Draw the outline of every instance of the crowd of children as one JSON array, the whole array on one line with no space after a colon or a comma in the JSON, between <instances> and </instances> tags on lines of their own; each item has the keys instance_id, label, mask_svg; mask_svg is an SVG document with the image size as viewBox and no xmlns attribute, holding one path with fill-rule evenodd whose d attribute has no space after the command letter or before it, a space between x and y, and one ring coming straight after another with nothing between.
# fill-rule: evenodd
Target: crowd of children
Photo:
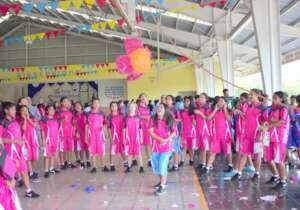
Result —
<instances>
[{"instance_id":1,"label":"crowd of children","mask_svg":"<svg viewBox=\"0 0 300 210\"><path fill-rule=\"evenodd\" d=\"M262 160L267 162L272 173L272 177L266 184L274 184L277 190L285 188L286 184L285 162L286 158L292 163L287 149L295 148L300 156L300 96L292 96L290 105L287 94L281 91L275 92L272 97L272 105L269 106L267 97L261 90L253 89L248 93L242 93L237 101L227 96L224 90L224 96L212 98L203 93L194 97L175 98L171 95L163 96L154 104L148 103L146 94L142 93L136 101L126 102L110 102L109 113L105 114L101 109L99 99L94 98L89 106L85 107L79 102L74 103L66 97L61 98L60 103L46 105L40 104L36 107L31 104L30 98L21 98L18 104L7 102L2 103L2 116L0 129L1 145L5 150L16 170L15 178L18 184L26 186L26 197L40 197L30 187L30 181L38 181L37 164L41 150L44 163L44 177L47 178L69 168L90 168L91 173L97 173L97 159L99 159L102 171L107 172L117 170L115 166L116 158L120 158L124 167L125 174L133 171L135 165L139 165L139 174L145 171L143 158L146 158L147 164L159 178L159 182L155 187L155 195L162 195L165 191L168 171L178 171L183 164L187 153L189 157L189 165L194 166L194 155L199 153L199 164L197 168L199 173L208 175L212 172L216 155L222 153L226 156L228 163L225 176L232 177L233 182L240 180L244 170L253 170L253 181L259 180ZM1 185L13 187L15 179L8 179L2 170ZM108 140L110 148L106 151L105 145ZM141 155L144 149L145 156ZM172 164L168 161L173 159Z\"/></svg>"}]
</instances>

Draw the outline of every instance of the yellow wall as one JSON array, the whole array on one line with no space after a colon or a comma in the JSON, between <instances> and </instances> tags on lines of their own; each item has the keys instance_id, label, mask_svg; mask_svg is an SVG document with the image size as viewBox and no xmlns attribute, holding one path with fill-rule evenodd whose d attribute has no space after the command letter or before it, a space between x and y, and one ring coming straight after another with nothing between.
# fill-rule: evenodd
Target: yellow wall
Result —
<instances>
[{"instance_id":1,"label":"yellow wall","mask_svg":"<svg viewBox=\"0 0 300 210\"><path fill-rule=\"evenodd\" d=\"M156 74L155 70L151 70L151 72L147 73L142 77L136 81L128 82L127 86L128 90L128 99L136 99L141 92L145 92L149 99L159 99L160 95L165 94L169 94L176 95L182 91L196 91L196 83L194 69L193 65L188 65L190 66L183 67L179 69L176 69L160 73L158 79L155 79Z\"/></svg>"}]
</instances>

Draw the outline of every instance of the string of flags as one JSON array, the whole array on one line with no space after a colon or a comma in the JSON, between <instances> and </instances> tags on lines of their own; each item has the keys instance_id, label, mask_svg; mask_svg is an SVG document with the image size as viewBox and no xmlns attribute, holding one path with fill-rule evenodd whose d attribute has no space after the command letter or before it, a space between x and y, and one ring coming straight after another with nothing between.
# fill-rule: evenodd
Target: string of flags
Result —
<instances>
[{"instance_id":1,"label":"string of flags","mask_svg":"<svg viewBox=\"0 0 300 210\"><path fill-rule=\"evenodd\" d=\"M43 83L47 82L68 81L86 80L105 79L124 79L125 77L118 73L115 63L100 63L96 64L77 64L65 65L43 66L18 67L8 68L0 68L0 83L8 83L12 84L23 83ZM169 65L167 66L175 65L185 61L189 58L183 57L173 57L168 59L160 60L160 67ZM152 66L157 68L158 62L157 60L153 62Z\"/></svg>"}]
</instances>

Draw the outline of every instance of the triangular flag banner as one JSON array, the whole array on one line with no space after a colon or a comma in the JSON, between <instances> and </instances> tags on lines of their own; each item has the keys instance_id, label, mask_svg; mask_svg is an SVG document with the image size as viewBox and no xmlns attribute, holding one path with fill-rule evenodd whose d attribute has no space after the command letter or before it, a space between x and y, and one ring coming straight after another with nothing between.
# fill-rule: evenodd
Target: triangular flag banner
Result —
<instances>
[{"instance_id":1,"label":"triangular flag banner","mask_svg":"<svg viewBox=\"0 0 300 210\"><path fill-rule=\"evenodd\" d=\"M56 10L58 6L58 1L53 1L49 3L49 5L52 10Z\"/></svg>"},{"instance_id":2,"label":"triangular flag banner","mask_svg":"<svg viewBox=\"0 0 300 210\"><path fill-rule=\"evenodd\" d=\"M37 37L36 34L32 34L34 35L30 35L30 40L35 41Z\"/></svg>"},{"instance_id":3,"label":"triangular flag banner","mask_svg":"<svg viewBox=\"0 0 300 210\"><path fill-rule=\"evenodd\" d=\"M80 9L83 2L83 0L72 0L72 3L75 8L79 10Z\"/></svg>"},{"instance_id":4,"label":"triangular flag banner","mask_svg":"<svg viewBox=\"0 0 300 210\"><path fill-rule=\"evenodd\" d=\"M26 42L30 40L30 35L25 35L23 38L24 42Z\"/></svg>"},{"instance_id":5,"label":"triangular flag banner","mask_svg":"<svg viewBox=\"0 0 300 210\"><path fill-rule=\"evenodd\" d=\"M23 11L26 12L31 12L33 8L33 4L29 3L25 3L24 5L23 3Z\"/></svg>"},{"instance_id":6,"label":"triangular flag banner","mask_svg":"<svg viewBox=\"0 0 300 210\"><path fill-rule=\"evenodd\" d=\"M0 12L3 16L7 16L5 15L7 14L9 10L9 6L5 5L0 5Z\"/></svg>"},{"instance_id":7,"label":"triangular flag banner","mask_svg":"<svg viewBox=\"0 0 300 210\"><path fill-rule=\"evenodd\" d=\"M211 2L209 5L214 8L216 7L217 3L215 2Z\"/></svg>"},{"instance_id":8,"label":"triangular flag banner","mask_svg":"<svg viewBox=\"0 0 300 210\"><path fill-rule=\"evenodd\" d=\"M92 28L93 30L97 30L99 27L99 23L94 23L93 25L92 23Z\"/></svg>"},{"instance_id":9,"label":"triangular flag banner","mask_svg":"<svg viewBox=\"0 0 300 210\"><path fill-rule=\"evenodd\" d=\"M123 19L118 19L117 22L118 22L118 26L121 27L122 27L123 23Z\"/></svg>"},{"instance_id":10,"label":"triangular flag banner","mask_svg":"<svg viewBox=\"0 0 300 210\"><path fill-rule=\"evenodd\" d=\"M191 8L191 10L195 11L198 7L198 5L196 4L192 4L190 8Z\"/></svg>"},{"instance_id":11,"label":"triangular flag banner","mask_svg":"<svg viewBox=\"0 0 300 210\"><path fill-rule=\"evenodd\" d=\"M40 13L44 13L45 11L46 3L44 2L39 2L41 3L37 3L37 9L38 9Z\"/></svg>"},{"instance_id":12,"label":"triangular flag banner","mask_svg":"<svg viewBox=\"0 0 300 210\"><path fill-rule=\"evenodd\" d=\"M94 1L96 0L85 0L85 2L88 8L91 9L92 9L92 8L94 4Z\"/></svg>"},{"instance_id":13,"label":"triangular flag banner","mask_svg":"<svg viewBox=\"0 0 300 210\"><path fill-rule=\"evenodd\" d=\"M89 31L90 29L91 31L91 26L92 28L91 24L85 24L84 27L84 29Z\"/></svg>"},{"instance_id":14,"label":"triangular flag banner","mask_svg":"<svg viewBox=\"0 0 300 210\"><path fill-rule=\"evenodd\" d=\"M106 29L107 23L108 22L101 22L100 25L102 29Z\"/></svg>"},{"instance_id":15,"label":"triangular flag banner","mask_svg":"<svg viewBox=\"0 0 300 210\"><path fill-rule=\"evenodd\" d=\"M112 21L109 21L108 24L111 29L115 29L116 23L113 19Z\"/></svg>"},{"instance_id":16,"label":"triangular flag banner","mask_svg":"<svg viewBox=\"0 0 300 210\"><path fill-rule=\"evenodd\" d=\"M138 25L142 20L141 16L136 16L136 21Z\"/></svg>"},{"instance_id":17,"label":"triangular flag banner","mask_svg":"<svg viewBox=\"0 0 300 210\"><path fill-rule=\"evenodd\" d=\"M61 36L64 36L66 31L66 29L62 29L60 30Z\"/></svg>"},{"instance_id":18,"label":"triangular flag banner","mask_svg":"<svg viewBox=\"0 0 300 210\"><path fill-rule=\"evenodd\" d=\"M38 34L37 35L38 39L40 40L44 39L45 35L45 33L40 33Z\"/></svg>"},{"instance_id":19,"label":"triangular flag banner","mask_svg":"<svg viewBox=\"0 0 300 210\"><path fill-rule=\"evenodd\" d=\"M45 34L48 40L50 39L52 32L50 31L46 32L45 33Z\"/></svg>"},{"instance_id":20,"label":"triangular flag banner","mask_svg":"<svg viewBox=\"0 0 300 210\"><path fill-rule=\"evenodd\" d=\"M59 33L59 30L55 30L57 31L53 31L53 34L55 38L57 38Z\"/></svg>"},{"instance_id":21,"label":"triangular flag banner","mask_svg":"<svg viewBox=\"0 0 300 210\"><path fill-rule=\"evenodd\" d=\"M59 7L64 10L68 10L70 6L70 1L68 0L66 1L60 1L59 3Z\"/></svg>"},{"instance_id":22,"label":"triangular flag banner","mask_svg":"<svg viewBox=\"0 0 300 210\"><path fill-rule=\"evenodd\" d=\"M15 15L18 15L21 9L21 6L18 4L13 4L9 6L15 11Z\"/></svg>"},{"instance_id":23,"label":"triangular flag banner","mask_svg":"<svg viewBox=\"0 0 300 210\"><path fill-rule=\"evenodd\" d=\"M100 8L103 8L105 6L106 2L105 0L97 0L97 3Z\"/></svg>"},{"instance_id":24,"label":"triangular flag banner","mask_svg":"<svg viewBox=\"0 0 300 210\"><path fill-rule=\"evenodd\" d=\"M226 3L226 0L222 0L224 1L220 1L221 6L224 7L225 7Z\"/></svg>"}]
</instances>

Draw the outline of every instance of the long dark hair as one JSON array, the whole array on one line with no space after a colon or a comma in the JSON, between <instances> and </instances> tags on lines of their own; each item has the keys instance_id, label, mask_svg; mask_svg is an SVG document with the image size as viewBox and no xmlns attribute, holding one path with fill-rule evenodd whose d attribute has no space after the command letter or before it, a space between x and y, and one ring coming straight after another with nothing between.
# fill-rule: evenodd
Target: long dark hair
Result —
<instances>
[{"instance_id":1,"label":"long dark hair","mask_svg":"<svg viewBox=\"0 0 300 210\"><path fill-rule=\"evenodd\" d=\"M288 94L282 91L278 91L273 94L277 96L283 101L281 102L286 105L288 104Z\"/></svg>"},{"instance_id":2,"label":"long dark hair","mask_svg":"<svg viewBox=\"0 0 300 210\"><path fill-rule=\"evenodd\" d=\"M188 108L188 111L189 115L193 115L194 113L195 106L194 103L193 97L189 96L185 96L184 99L184 103L186 100L190 100L190 104Z\"/></svg>"},{"instance_id":3,"label":"long dark hair","mask_svg":"<svg viewBox=\"0 0 300 210\"><path fill-rule=\"evenodd\" d=\"M300 105L300 95L297 95L296 98L296 100L298 104L299 107Z\"/></svg>"},{"instance_id":4,"label":"long dark hair","mask_svg":"<svg viewBox=\"0 0 300 210\"><path fill-rule=\"evenodd\" d=\"M164 117L163 115L163 120L165 121L167 125L168 131L173 131L174 120L169 110L169 109L166 104L161 103L161 105L163 105L165 110ZM158 116L157 112L154 116L154 121L156 128L158 125Z\"/></svg>"},{"instance_id":5,"label":"long dark hair","mask_svg":"<svg viewBox=\"0 0 300 210\"><path fill-rule=\"evenodd\" d=\"M212 104L212 109L213 111L215 107L220 99L222 99L227 103L228 103L227 99L223 96L216 96L214 99L213 103ZM228 108L227 108L228 110L230 109Z\"/></svg>"}]
</instances>

